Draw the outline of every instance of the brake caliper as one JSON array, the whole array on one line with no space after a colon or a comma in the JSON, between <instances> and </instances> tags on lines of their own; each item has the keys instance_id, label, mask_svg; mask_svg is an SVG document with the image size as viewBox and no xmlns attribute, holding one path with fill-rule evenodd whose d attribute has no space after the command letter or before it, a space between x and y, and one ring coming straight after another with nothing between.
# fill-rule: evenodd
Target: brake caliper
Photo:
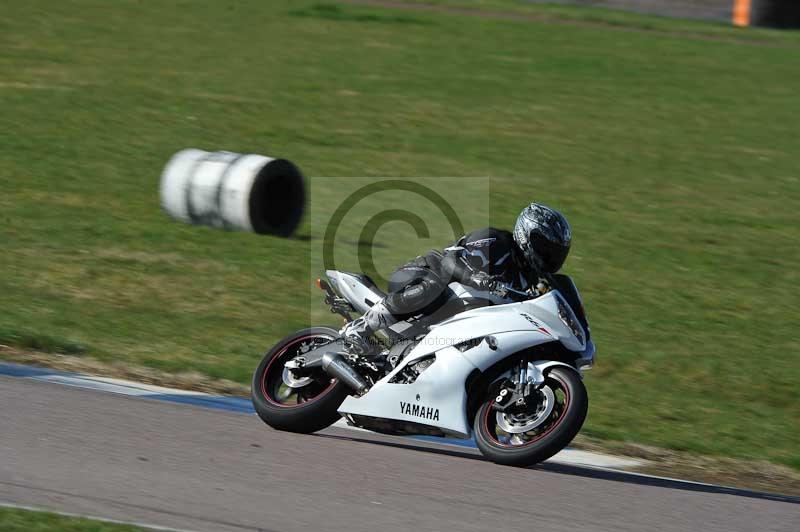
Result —
<instances>
[{"instance_id":1,"label":"brake caliper","mask_svg":"<svg viewBox=\"0 0 800 532\"><path fill-rule=\"evenodd\" d=\"M504 413L509 407L524 407L526 404L526 398L531 394L531 383L520 384L507 381L501 388L492 405L493 409Z\"/></svg>"}]
</instances>

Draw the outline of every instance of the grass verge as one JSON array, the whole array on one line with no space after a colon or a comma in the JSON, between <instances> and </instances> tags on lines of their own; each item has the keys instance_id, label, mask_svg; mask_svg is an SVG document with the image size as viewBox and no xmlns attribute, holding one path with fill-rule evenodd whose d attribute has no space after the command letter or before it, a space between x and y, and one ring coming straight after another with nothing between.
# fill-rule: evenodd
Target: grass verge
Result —
<instances>
[{"instance_id":1,"label":"grass verge","mask_svg":"<svg viewBox=\"0 0 800 532\"><path fill-rule=\"evenodd\" d=\"M0 530L7 532L144 532L148 529L130 525L113 523L78 517L69 517L42 511L25 510L0 506Z\"/></svg>"}]
</instances>

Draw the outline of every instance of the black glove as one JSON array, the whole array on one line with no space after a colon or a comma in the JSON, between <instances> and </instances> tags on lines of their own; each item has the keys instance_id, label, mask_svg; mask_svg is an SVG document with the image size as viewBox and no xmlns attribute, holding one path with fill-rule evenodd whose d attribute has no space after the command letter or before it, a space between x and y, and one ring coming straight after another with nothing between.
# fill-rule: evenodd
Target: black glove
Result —
<instances>
[{"instance_id":1,"label":"black glove","mask_svg":"<svg viewBox=\"0 0 800 532\"><path fill-rule=\"evenodd\" d=\"M499 287L499 283L495 278L484 272L480 271L473 274L470 279L470 283L476 288L483 291L496 291Z\"/></svg>"}]
</instances>

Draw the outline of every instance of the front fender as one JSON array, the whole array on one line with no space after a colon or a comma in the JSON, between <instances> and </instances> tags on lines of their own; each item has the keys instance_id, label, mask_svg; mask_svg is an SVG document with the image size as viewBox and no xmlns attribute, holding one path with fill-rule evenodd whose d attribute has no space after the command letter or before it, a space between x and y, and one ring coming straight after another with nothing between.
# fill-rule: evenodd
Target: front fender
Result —
<instances>
[{"instance_id":1,"label":"front fender","mask_svg":"<svg viewBox=\"0 0 800 532\"><path fill-rule=\"evenodd\" d=\"M568 368L582 377L581 372L571 365L559 361L545 360L536 360L538 361L529 362L528 367L528 375L534 377L534 384L538 385L544 382L546 373L551 367L562 366Z\"/></svg>"},{"instance_id":2,"label":"front fender","mask_svg":"<svg viewBox=\"0 0 800 532\"><path fill-rule=\"evenodd\" d=\"M486 370L507 357L531 347L557 341L552 335L536 330L498 333L491 335L495 341L494 348L490 347L485 339L476 346L463 352L463 356L482 372Z\"/></svg>"},{"instance_id":3,"label":"front fender","mask_svg":"<svg viewBox=\"0 0 800 532\"><path fill-rule=\"evenodd\" d=\"M560 366L568 368L582 377L581 372L574 367L563 362L550 360L536 360L528 363L528 376L533 378L533 385L538 386L544 383L547 371L553 367ZM494 376L491 382L493 384L502 380L514 377L515 369L510 369L502 373Z\"/></svg>"}]
</instances>

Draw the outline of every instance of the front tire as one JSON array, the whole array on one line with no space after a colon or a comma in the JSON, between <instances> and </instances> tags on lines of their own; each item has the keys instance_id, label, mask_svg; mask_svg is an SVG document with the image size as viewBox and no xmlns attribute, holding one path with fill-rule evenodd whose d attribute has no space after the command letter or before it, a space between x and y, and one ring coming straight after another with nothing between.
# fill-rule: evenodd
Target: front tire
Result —
<instances>
[{"instance_id":1,"label":"front tire","mask_svg":"<svg viewBox=\"0 0 800 532\"><path fill-rule=\"evenodd\" d=\"M554 367L547 373L542 389L549 388L546 398L554 403L550 412L541 420L535 419L536 412L530 413L505 414L492 409L496 395L490 389L484 402L478 410L474 420L474 432L476 443L479 449L487 458L496 463L513 466L527 466L541 462L556 454L569 444L582 427L588 410L588 395L584 385L577 371L564 367ZM532 430L524 431L525 427L536 425Z\"/></svg>"},{"instance_id":2,"label":"front tire","mask_svg":"<svg viewBox=\"0 0 800 532\"><path fill-rule=\"evenodd\" d=\"M260 418L267 424L276 429L299 433L312 433L328 427L341 418L337 411L349 391L346 385L331 377L321 369L315 371L311 376L300 379L286 376L285 363L306 348L336 339L339 335L336 330L325 327L313 327L299 331L283 339L266 353L254 374L251 389L251 395L254 407ZM287 379L291 385L287 385Z\"/></svg>"}]
</instances>

